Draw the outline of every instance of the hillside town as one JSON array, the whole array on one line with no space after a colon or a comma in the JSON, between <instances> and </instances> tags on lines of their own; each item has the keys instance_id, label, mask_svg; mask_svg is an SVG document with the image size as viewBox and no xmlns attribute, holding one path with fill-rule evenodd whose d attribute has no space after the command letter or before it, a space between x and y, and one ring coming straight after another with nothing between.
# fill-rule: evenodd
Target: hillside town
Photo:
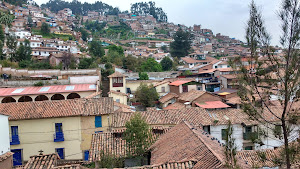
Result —
<instances>
[{"instance_id":1,"label":"hillside town","mask_svg":"<svg viewBox=\"0 0 300 169\"><path fill-rule=\"evenodd\" d=\"M295 46L268 46L266 33L254 34L244 42L203 27L200 23L189 26L168 22L166 14L152 2L132 4L131 11L122 11L101 2L96 2L89 6L78 1L68 2L51 0L40 6L32 0L24 1L5 0L0 2L0 138L0 169L75 169L98 168L167 169L262 168L278 169L283 168L300 168L300 106L299 55L298 50L300 29L295 30ZM253 28L249 26L247 37L253 30L264 31L264 29ZM93 5L102 5L97 9L92 9ZM143 5L149 5L149 11L145 10ZM80 5L87 6L82 8L77 12Z\"/></svg>"}]
</instances>

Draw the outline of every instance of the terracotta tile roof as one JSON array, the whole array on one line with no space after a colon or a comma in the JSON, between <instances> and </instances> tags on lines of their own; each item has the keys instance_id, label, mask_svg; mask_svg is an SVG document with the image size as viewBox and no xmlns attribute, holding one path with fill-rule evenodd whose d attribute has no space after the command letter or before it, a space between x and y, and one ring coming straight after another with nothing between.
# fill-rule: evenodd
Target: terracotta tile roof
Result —
<instances>
[{"instance_id":1,"label":"terracotta tile roof","mask_svg":"<svg viewBox=\"0 0 300 169\"><path fill-rule=\"evenodd\" d=\"M193 126L185 121L177 125L171 129L165 134L160 137L150 148L151 154L151 164L168 163L166 162L194 159L198 161L193 168L223 168L225 163L225 159L222 144L221 144L201 129Z\"/></svg>"},{"instance_id":2,"label":"terracotta tile roof","mask_svg":"<svg viewBox=\"0 0 300 169\"><path fill-rule=\"evenodd\" d=\"M30 102L4 103L0 104L0 110L3 114L10 115L9 120L14 120L37 119L47 118L60 117L83 116L91 116L105 114L109 114L113 112L113 102L112 98L99 98L95 99L76 99L66 100L48 101Z\"/></svg>"},{"instance_id":3,"label":"terracotta tile roof","mask_svg":"<svg viewBox=\"0 0 300 169\"><path fill-rule=\"evenodd\" d=\"M217 94L224 93L225 92L230 94L233 93L237 93L238 90L237 89L233 89L227 88L225 90L225 88L221 90L213 93Z\"/></svg>"},{"instance_id":4,"label":"terracotta tile roof","mask_svg":"<svg viewBox=\"0 0 300 169\"><path fill-rule=\"evenodd\" d=\"M171 104L166 107L162 108L165 110L171 110L178 109L182 109L186 107L186 105L183 105L185 104L178 102L174 102L176 103Z\"/></svg>"},{"instance_id":5,"label":"terracotta tile roof","mask_svg":"<svg viewBox=\"0 0 300 169\"><path fill-rule=\"evenodd\" d=\"M57 164L57 159L60 159L58 155L59 154L54 153L54 154L41 155L31 156L29 161L26 164L24 168L25 169L42 168L52 168L56 166Z\"/></svg>"},{"instance_id":6,"label":"terracotta tile roof","mask_svg":"<svg viewBox=\"0 0 300 169\"><path fill-rule=\"evenodd\" d=\"M183 57L181 58L184 62L189 63L197 63L200 61L195 59L194 59L190 57Z\"/></svg>"},{"instance_id":7,"label":"terracotta tile roof","mask_svg":"<svg viewBox=\"0 0 300 169\"><path fill-rule=\"evenodd\" d=\"M204 117L203 119L203 114L207 114L207 118L208 114L205 109L197 107L193 107L191 108L187 108L171 110L150 110L142 112L140 112L148 124L153 126L156 125L169 125L173 126L179 123L183 120L185 120L195 125L199 125L203 123ZM120 128L125 127L125 123L130 120L131 116L135 114L133 113L114 113L112 119L112 123L113 127L118 128Z\"/></svg>"},{"instance_id":8,"label":"terracotta tile roof","mask_svg":"<svg viewBox=\"0 0 300 169\"><path fill-rule=\"evenodd\" d=\"M89 99L90 98L94 98L98 96L101 96L102 92L103 91L98 91L100 92L96 92L92 94L85 97L83 98Z\"/></svg>"},{"instance_id":9,"label":"terracotta tile roof","mask_svg":"<svg viewBox=\"0 0 300 169\"><path fill-rule=\"evenodd\" d=\"M71 85L56 85L50 86L32 87L27 87L9 88L0 88L0 96L5 96L24 95L36 94L55 93L68 93L84 91L96 91L97 86L94 84L73 84Z\"/></svg>"},{"instance_id":10,"label":"terracotta tile roof","mask_svg":"<svg viewBox=\"0 0 300 169\"><path fill-rule=\"evenodd\" d=\"M171 83L171 80L164 80L162 81L157 83L153 86L156 87L166 83Z\"/></svg>"},{"instance_id":11,"label":"terracotta tile roof","mask_svg":"<svg viewBox=\"0 0 300 169\"><path fill-rule=\"evenodd\" d=\"M177 86L187 83L191 82L193 80L178 80L176 81L175 81L169 84L169 85L173 86Z\"/></svg>"},{"instance_id":12,"label":"terracotta tile roof","mask_svg":"<svg viewBox=\"0 0 300 169\"><path fill-rule=\"evenodd\" d=\"M168 93L167 95L163 96L159 99L159 102L164 103L174 98L177 98L179 96L175 93Z\"/></svg>"},{"instance_id":13,"label":"terracotta tile roof","mask_svg":"<svg viewBox=\"0 0 300 169\"><path fill-rule=\"evenodd\" d=\"M109 154L114 155L118 157L125 157L128 155L128 151L129 151L127 146L126 141L122 136L121 134L126 130L124 129L120 131L122 132L110 132L100 133L96 133L92 135L91 147L89 157L89 161L99 161L101 158L101 153ZM164 134L169 129L166 129L161 133L156 134L152 133L152 135L153 139L157 139L160 135Z\"/></svg>"},{"instance_id":14,"label":"terracotta tile roof","mask_svg":"<svg viewBox=\"0 0 300 169\"><path fill-rule=\"evenodd\" d=\"M7 152L4 154L0 155L0 162L1 162L12 156L14 154L11 152Z\"/></svg>"},{"instance_id":15,"label":"terracotta tile roof","mask_svg":"<svg viewBox=\"0 0 300 169\"><path fill-rule=\"evenodd\" d=\"M195 89L191 90L188 92L182 93L178 99L179 100L181 100L187 102L191 102L195 100L204 94L207 93L206 91L194 90Z\"/></svg>"},{"instance_id":16,"label":"terracotta tile roof","mask_svg":"<svg viewBox=\"0 0 300 169\"><path fill-rule=\"evenodd\" d=\"M210 102L198 103L194 103L198 106L206 109L211 109L222 108L226 108L231 107L221 101L208 101Z\"/></svg>"},{"instance_id":17,"label":"terracotta tile roof","mask_svg":"<svg viewBox=\"0 0 300 169\"><path fill-rule=\"evenodd\" d=\"M133 112L130 106L120 103L114 101L114 103L115 111L120 112Z\"/></svg>"},{"instance_id":18,"label":"terracotta tile roof","mask_svg":"<svg viewBox=\"0 0 300 169\"><path fill-rule=\"evenodd\" d=\"M197 162L197 160L183 160L181 161L176 161L175 163L175 161L162 164L158 164L142 166L130 167L126 167L126 169L190 169L194 168L194 167Z\"/></svg>"},{"instance_id":19,"label":"terracotta tile roof","mask_svg":"<svg viewBox=\"0 0 300 169\"><path fill-rule=\"evenodd\" d=\"M234 97L228 98L226 102L232 104L241 104L241 100L239 96Z\"/></svg>"},{"instance_id":20,"label":"terracotta tile roof","mask_svg":"<svg viewBox=\"0 0 300 169\"><path fill-rule=\"evenodd\" d=\"M109 78L112 77L125 77L125 75L121 73L116 71L116 72L108 76Z\"/></svg>"},{"instance_id":21,"label":"terracotta tile roof","mask_svg":"<svg viewBox=\"0 0 300 169\"><path fill-rule=\"evenodd\" d=\"M67 164L69 165L57 166L50 169L89 169L85 167L84 167L79 164Z\"/></svg>"}]
</instances>

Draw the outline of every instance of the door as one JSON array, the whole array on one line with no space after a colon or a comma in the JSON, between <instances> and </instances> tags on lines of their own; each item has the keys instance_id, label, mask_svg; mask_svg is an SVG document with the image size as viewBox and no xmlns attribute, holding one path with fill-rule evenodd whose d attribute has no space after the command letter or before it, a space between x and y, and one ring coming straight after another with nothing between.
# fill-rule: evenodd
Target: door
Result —
<instances>
[{"instance_id":1,"label":"door","mask_svg":"<svg viewBox=\"0 0 300 169\"><path fill-rule=\"evenodd\" d=\"M84 153L84 160L87 161L88 161L89 155L89 150L85 150Z\"/></svg>"},{"instance_id":2,"label":"door","mask_svg":"<svg viewBox=\"0 0 300 169\"><path fill-rule=\"evenodd\" d=\"M13 156L13 165L15 166L22 165L22 149L13 149L10 151L14 153Z\"/></svg>"},{"instance_id":3,"label":"door","mask_svg":"<svg viewBox=\"0 0 300 169\"><path fill-rule=\"evenodd\" d=\"M62 131L62 123L55 123L55 129L56 133L61 133Z\"/></svg>"},{"instance_id":4,"label":"door","mask_svg":"<svg viewBox=\"0 0 300 169\"><path fill-rule=\"evenodd\" d=\"M18 126L11 126L12 137L13 136L18 136Z\"/></svg>"}]
</instances>

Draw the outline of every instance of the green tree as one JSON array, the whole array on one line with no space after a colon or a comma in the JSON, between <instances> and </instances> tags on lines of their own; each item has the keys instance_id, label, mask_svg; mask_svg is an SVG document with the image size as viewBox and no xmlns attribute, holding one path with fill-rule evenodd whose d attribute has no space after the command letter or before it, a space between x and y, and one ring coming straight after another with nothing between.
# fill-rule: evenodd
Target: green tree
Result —
<instances>
[{"instance_id":1,"label":"green tree","mask_svg":"<svg viewBox=\"0 0 300 169\"><path fill-rule=\"evenodd\" d=\"M15 60L16 51L17 47L17 40L15 36L9 35L7 37L6 44L7 48L8 46L8 52L10 56L11 61Z\"/></svg>"},{"instance_id":2,"label":"green tree","mask_svg":"<svg viewBox=\"0 0 300 169\"><path fill-rule=\"evenodd\" d=\"M224 150L225 155L226 159L226 165L228 168L235 169L240 168L237 165L236 155L237 153L237 148L235 144L235 138L233 138L233 129L232 125L230 121L228 121L228 123L226 131L225 145Z\"/></svg>"},{"instance_id":3,"label":"green tree","mask_svg":"<svg viewBox=\"0 0 300 169\"><path fill-rule=\"evenodd\" d=\"M136 113L131 117L130 121L127 121L125 125L126 129L124 133L124 137L126 141L126 143L129 149L128 150L128 156L138 156L142 157L148 149L150 146L152 142L152 136L151 132L150 127L142 117L140 113Z\"/></svg>"},{"instance_id":4,"label":"green tree","mask_svg":"<svg viewBox=\"0 0 300 169\"><path fill-rule=\"evenodd\" d=\"M188 55L191 47L191 43L192 35L188 32L183 31L181 28L175 33L175 35L173 37L174 41L170 44L170 52L173 58L174 57L183 57Z\"/></svg>"},{"instance_id":5,"label":"green tree","mask_svg":"<svg viewBox=\"0 0 300 169\"><path fill-rule=\"evenodd\" d=\"M3 12L0 12L0 24L4 24L6 28L10 27L12 22L13 22L14 18L15 17L11 15Z\"/></svg>"},{"instance_id":6,"label":"green tree","mask_svg":"<svg viewBox=\"0 0 300 169\"><path fill-rule=\"evenodd\" d=\"M300 69L299 54L300 32L300 5L298 0L282 0L282 5L279 14L280 19L282 23L282 35L280 39L280 43L283 49L283 56L275 55L273 49L270 45L270 36L266 30L262 17L262 15L253 1L250 6L250 15L246 29L246 37L250 50L249 66L253 69L250 73L242 64L241 58L229 62L233 68L240 72L240 76L238 76L239 89L238 93L241 99L243 111L252 119L254 119L263 125L267 125L273 128L279 125L282 129L283 140L281 140L284 144L284 152L282 156L281 163L285 167L289 169L291 166L292 160L295 155L290 147L289 142L290 131L292 131L297 123L297 118L296 113L293 107L299 100L300 96ZM269 105L271 95L278 97L279 106L274 109ZM258 49L259 47L264 55L263 59L259 59ZM265 117L269 114L275 118L271 121ZM268 135L265 137L274 137ZM272 121L279 121L275 123Z\"/></svg>"},{"instance_id":7,"label":"green tree","mask_svg":"<svg viewBox=\"0 0 300 169\"><path fill-rule=\"evenodd\" d=\"M27 38L24 42L24 44L22 43L20 43L20 45L16 52L15 61L19 61L17 62L21 61L26 60L31 60L31 55L32 51L30 45L30 43L28 39Z\"/></svg>"},{"instance_id":8,"label":"green tree","mask_svg":"<svg viewBox=\"0 0 300 169\"><path fill-rule=\"evenodd\" d=\"M154 106L155 104L154 102L158 100L159 96L156 90L153 86L153 85L148 86L145 84L140 84L136 92L136 97L137 99L143 106L148 107Z\"/></svg>"},{"instance_id":9,"label":"green tree","mask_svg":"<svg viewBox=\"0 0 300 169\"><path fill-rule=\"evenodd\" d=\"M160 63L163 70L164 71L168 71L172 69L173 67L173 61L168 57L164 57Z\"/></svg>"},{"instance_id":10,"label":"green tree","mask_svg":"<svg viewBox=\"0 0 300 169\"><path fill-rule=\"evenodd\" d=\"M80 30L81 34L81 37L83 41L87 41L88 39L89 34L85 29L81 28Z\"/></svg>"},{"instance_id":11,"label":"green tree","mask_svg":"<svg viewBox=\"0 0 300 169\"><path fill-rule=\"evenodd\" d=\"M192 74L193 73L188 70L184 71L182 74L183 76L187 76L192 75Z\"/></svg>"},{"instance_id":12,"label":"green tree","mask_svg":"<svg viewBox=\"0 0 300 169\"><path fill-rule=\"evenodd\" d=\"M1 24L0 26L0 39L2 42L2 44L5 40L5 35Z\"/></svg>"},{"instance_id":13,"label":"green tree","mask_svg":"<svg viewBox=\"0 0 300 169\"><path fill-rule=\"evenodd\" d=\"M131 55L127 55L129 56L123 58L123 67L124 69L128 69L134 72L136 72L141 71L141 67L142 63L146 61L147 60L143 57L138 57L138 58Z\"/></svg>"},{"instance_id":14,"label":"green tree","mask_svg":"<svg viewBox=\"0 0 300 169\"><path fill-rule=\"evenodd\" d=\"M33 26L33 21L31 16L28 16L27 22L28 20L28 26L31 27Z\"/></svg>"},{"instance_id":15,"label":"green tree","mask_svg":"<svg viewBox=\"0 0 300 169\"><path fill-rule=\"evenodd\" d=\"M93 59L91 58L82 58L84 59L80 59L80 61L78 65L78 68L81 69L88 69L91 65L93 63Z\"/></svg>"},{"instance_id":16,"label":"green tree","mask_svg":"<svg viewBox=\"0 0 300 169\"><path fill-rule=\"evenodd\" d=\"M0 39L0 60L3 60L4 59L3 48L3 43Z\"/></svg>"},{"instance_id":17,"label":"green tree","mask_svg":"<svg viewBox=\"0 0 300 169\"><path fill-rule=\"evenodd\" d=\"M41 33L44 35L48 35L50 33L50 29L48 24L44 22L43 21L41 28Z\"/></svg>"},{"instance_id":18,"label":"green tree","mask_svg":"<svg viewBox=\"0 0 300 169\"><path fill-rule=\"evenodd\" d=\"M148 58L145 63L144 61L141 66L141 71L144 72L162 72L162 66L157 62L156 62L154 58Z\"/></svg>"},{"instance_id":19,"label":"green tree","mask_svg":"<svg viewBox=\"0 0 300 169\"><path fill-rule=\"evenodd\" d=\"M103 47L102 49L102 45L100 41L95 41L93 40L89 45L89 51L92 56L102 58L100 57L104 56L104 52L105 54Z\"/></svg>"},{"instance_id":20,"label":"green tree","mask_svg":"<svg viewBox=\"0 0 300 169\"><path fill-rule=\"evenodd\" d=\"M148 74L145 72L139 72L139 80L149 80Z\"/></svg>"}]
</instances>

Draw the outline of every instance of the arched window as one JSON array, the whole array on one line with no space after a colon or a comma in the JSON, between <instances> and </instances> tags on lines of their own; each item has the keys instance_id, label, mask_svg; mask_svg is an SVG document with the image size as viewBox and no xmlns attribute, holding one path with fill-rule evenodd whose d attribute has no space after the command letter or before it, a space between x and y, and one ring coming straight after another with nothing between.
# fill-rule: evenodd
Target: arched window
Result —
<instances>
[{"instance_id":1,"label":"arched window","mask_svg":"<svg viewBox=\"0 0 300 169\"><path fill-rule=\"evenodd\" d=\"M5 97L2 101L2 103L7 103L16 102L16 100L14 98L10 97Z\"/></svg>"},{"instance_id":2,"label":"arched window","mask_svg":"<svg viewBox=\"0 0 300 169\"><path fill-rule=\"evenodd\" d=\"M67 99L73 99L80 98L80 95L76 93L70 93L67 97Z\"/></svg>"},{"instance_id":3,"label":"arched window","mask_svg":"<svg viewBox=\"0 0 300 169\"><path fill-rule=\"evenodd\" d=\"M38 95L35 99L35 101L42 101L49 100L49 98L47 96L43 95Z\"/></svg>"},{"instance_id":4,"label":"arched window","mask_svg":"<svg viewBox=\"0 0 300 169\"><path fill-rule=\"evenodd\" d=\"M65 97L61 94L56 94L52 96L51 99L52 100L65 100Z\"/></svg>"},{"instance_id":5,"label":"arched window","mask_svg":"<svg viewBox=\"0 0 300 169\"><path fill-rule=\"evenodd\" d=\"M19 98L18 101L19 102L30 102L34 100L29 96L23 96Z\"/></svg>"}]
</instances>

